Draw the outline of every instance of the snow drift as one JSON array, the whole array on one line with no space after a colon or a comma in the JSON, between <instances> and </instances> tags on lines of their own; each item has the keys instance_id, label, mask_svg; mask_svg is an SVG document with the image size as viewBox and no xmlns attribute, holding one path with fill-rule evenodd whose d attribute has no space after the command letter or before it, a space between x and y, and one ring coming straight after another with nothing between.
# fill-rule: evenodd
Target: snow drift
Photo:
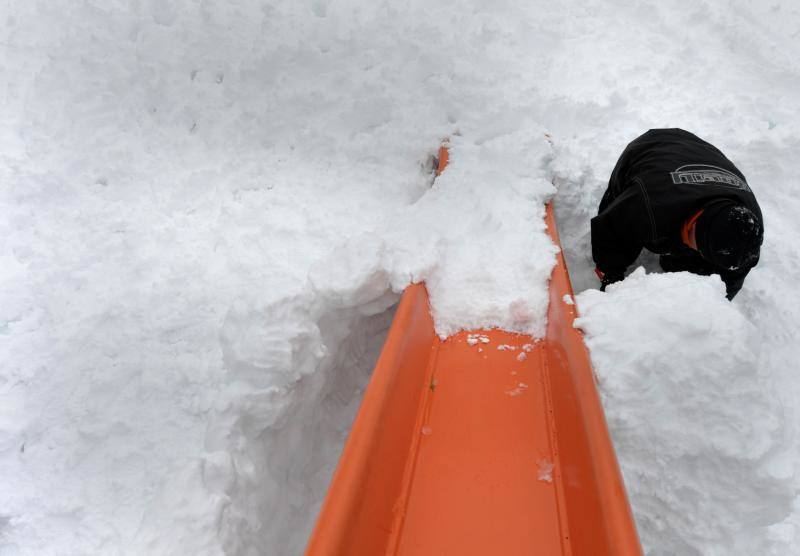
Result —
<instances>
[{"instance_id":1,"label":"snow drift","mask_svg":"<svg viewBox=\"0 0 800 556\"><path fill-rule=\"evenodd\" d=\"M785 413L775 408L775 382L768 369L758 369L762 350L753 326L725 297L725 286L718 277L698 277L687 273L646 275L641 267L622 282L609 288L606 294L590 289L576 298L583 315L575 324L585 330L602 393L608 421L617 447L623 457L626 478L633 507L647 509L637 514L642 537L662 539L649 550L654 554L764 554L781 552L778 533L760 530L781 520L789 513L794 495L791 482L793 471L783 447L791 440ZM728 525L737 522L741 525L733 532Z\"/></svg>"}]
</instances>

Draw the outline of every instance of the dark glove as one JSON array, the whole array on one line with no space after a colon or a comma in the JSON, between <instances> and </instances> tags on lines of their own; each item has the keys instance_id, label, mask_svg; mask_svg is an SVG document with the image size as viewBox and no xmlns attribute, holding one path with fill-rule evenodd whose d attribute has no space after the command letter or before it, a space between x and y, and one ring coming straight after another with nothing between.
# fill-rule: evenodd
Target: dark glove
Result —
<instances>
[{"instance_id":1,"label":"dark glove","mask_svg":"<svg viewBox=\"0 0 800 556\"><path fill-rule=\"evenodd\" d=\"M607 286L614 283L624 280L624 272L620 271L614 271L605 273L596 268L595 267L595 272L598 277L601 281L600 290L604 292Z\"/></svg>"}]
</instances>

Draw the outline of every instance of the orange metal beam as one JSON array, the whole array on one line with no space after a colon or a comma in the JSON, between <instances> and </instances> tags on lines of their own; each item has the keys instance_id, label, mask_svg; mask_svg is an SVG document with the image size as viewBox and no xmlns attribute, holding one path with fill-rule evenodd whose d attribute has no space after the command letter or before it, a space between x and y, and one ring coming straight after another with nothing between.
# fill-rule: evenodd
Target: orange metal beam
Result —
<instances>
[{"instance_id":1,"label":"orange metal beam","mask_svg":"<svg viewBox=\"0 0 800 556\"><path fill-rule=\"evenodd\" d=\"M580 333L572 327L576 309L562 300L572 292L563 258L560 253L551 279L547 335L544 340L498 330L463 332L444 341L436 337L424 285L412 285L406 290L346 444L306 552L307 556L444 555L487 555L560 554L634 556L642 553L593 377L590 361ZM550 205L546 217L552 241L559 242ZM441 148L438 174L448 162L447 148Z\"/></svg>"}]
</instances>

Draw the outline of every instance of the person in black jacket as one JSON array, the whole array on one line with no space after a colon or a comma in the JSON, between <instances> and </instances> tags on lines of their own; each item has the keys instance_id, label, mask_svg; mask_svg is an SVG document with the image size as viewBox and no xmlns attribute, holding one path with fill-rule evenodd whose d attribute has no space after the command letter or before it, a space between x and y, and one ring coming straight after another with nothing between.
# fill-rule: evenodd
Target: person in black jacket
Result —
<instances>
[{"instance_id":1,"label":"person in black jacket","mask_svg":"<svg viewBox=\"0 0 800 556\"><path fill-rule=\"evenodd\" d=\"M659 263L666 272L687 271L703 275L719 274L726 285L728 299L732 299L740 289L748 272L758 263L763 236L763 220L760 208L743 174L715 146L682 129L652 129L631 142L622 154L613 171L597 215L591 222L592 253L603 291L607 285L624 279L626 269L635 261L643 247L660 255Z\"/></svg>"}]
</instances>

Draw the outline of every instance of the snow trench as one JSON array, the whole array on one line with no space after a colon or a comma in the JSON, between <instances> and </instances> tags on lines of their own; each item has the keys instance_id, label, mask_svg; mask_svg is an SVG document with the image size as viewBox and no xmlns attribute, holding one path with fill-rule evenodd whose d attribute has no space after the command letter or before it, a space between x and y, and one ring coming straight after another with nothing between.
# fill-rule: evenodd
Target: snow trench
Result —
<instances>
[{"instance_id":1,"label":"snow trench","mask_svg":"<svg viewBox=\"0 0 800 556\"><path fill-rule=\"evenodd\" d=\"M199 464L187 468L154 505L159 510L147 518L135 543L138 549L160 553L279 554L301 554L393 316L398 296L388 293L363 304L335 307L320 303L313 295L296 296L266 305L239 303L229 310L219 335L224 358L224 377L205 438L206 453ZM181 523L177 530L163 531L156 524L164 516L186 515L186 504L198 505L193 516L200 521Z\"/></svg>"}]
</instances>

